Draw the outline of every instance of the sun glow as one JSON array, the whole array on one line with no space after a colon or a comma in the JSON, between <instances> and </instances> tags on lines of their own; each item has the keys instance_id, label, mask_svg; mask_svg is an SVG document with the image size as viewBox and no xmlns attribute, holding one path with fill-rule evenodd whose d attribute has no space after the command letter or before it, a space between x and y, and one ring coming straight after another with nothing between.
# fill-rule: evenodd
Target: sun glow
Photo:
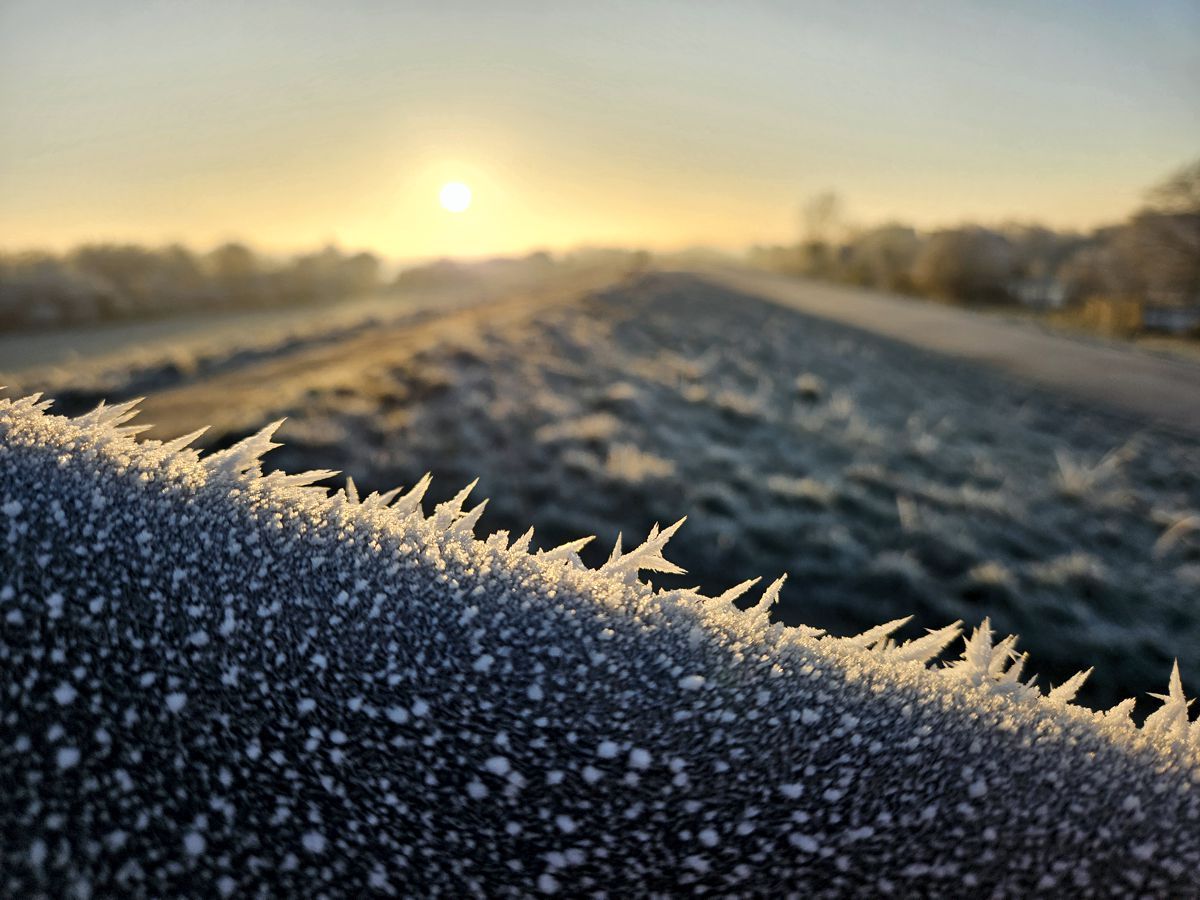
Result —
<instances>
[{"instance_id":1,"label":"sun glow","mask_svg":"<svg viewBox=\"0 0 1200 900\"><path fill-rule=\"evenodd\" d=\"M443 185L440 191L439 197L442 207L452 213L459 213L464 211L470 206L472 199L472 193L469 187L461 182L450 182Z\"/></svg>"}]
</instances>

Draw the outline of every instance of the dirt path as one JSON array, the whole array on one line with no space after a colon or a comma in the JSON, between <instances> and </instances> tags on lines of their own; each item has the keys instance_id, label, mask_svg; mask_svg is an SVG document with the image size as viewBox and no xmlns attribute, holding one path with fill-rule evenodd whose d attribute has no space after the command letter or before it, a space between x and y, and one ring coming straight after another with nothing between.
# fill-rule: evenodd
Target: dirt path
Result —
<instances>
[{"instance_id":1,"label":"dirt path","mask_svg":"<svg viewBox=\"0 0 1200 900\"><path fill-rule=\"evenodd\" d=\"M1043 332L1030 326L979 315L966 310L853 288L748 271L708 269L696 274L713 282L817 316L847 324L917 346L1002 369L1013 376L1173 429L1200 436L1200 365L1146 353L1137 349Z\"/></svg>"},{"instance_id":2,"label":"dirt path","mask_svg":"<svg viewBox=\"0 0 1200 900\"><path fill-rule=\"evenodd\" d=\"M538 286L521 288L500 297L418 321L386 325L333 343L307 347L150 394L140 405L140 420L154 425L145 435L164 440L192 431L200 424L209 426L211 435L226 435L253 430L312 391L356 390L366 373L396 364L410 354L482 321L500 326L535 314L547 306L570 300L587 291L612 283L618 276L611 268L550 278Z\"/></svg>"},{"instance_id":3,"label":"dirt path","mask_svg":"<svg viewBox=\"0 0 1200 900\"><path fill-rule=\"evenodd\" d=\"M219 343L235 344L245 340L248 335L268 335L286 332L330 330L347 326L371 317L385 319L445 301L441 296L381 295L330 304L308 303L274 309L227 310L185 313L154 319L72 326L40 332L0 334L0 371L15 374L50 366L70 366L84 363L100 364L109 359L119 361L133 353L174 348L182 352Z\"/></svg>"}]
</instances>

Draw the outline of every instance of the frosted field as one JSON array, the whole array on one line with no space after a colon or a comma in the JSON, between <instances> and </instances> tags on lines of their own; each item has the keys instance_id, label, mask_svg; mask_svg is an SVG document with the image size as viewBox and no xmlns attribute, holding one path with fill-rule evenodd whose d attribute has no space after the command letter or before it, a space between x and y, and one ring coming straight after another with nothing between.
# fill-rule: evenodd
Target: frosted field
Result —
<instances>
[{"instance_id":1,"label":"frosted field","mask_svg":"<svg viewBox=\"0 0 1200 900\"><path fill-rule=\"evenodd\" d=\"M972 625L988 615L1000 633L1017 632L1042 685L1057 684L1080 668L1097 667L1079 698L1088 705L1107 706L1130 694L1161 690L1173 658L1179 657L1186 685L1200 674L1200 520L1200 451L1194 438L1166 433L1039 390L986 370L778 306L686 275L653 274L617 287L491 307L348 333L347 341L295 342L250 356L164 370L152 362L80 375L59 372L52 387L68 411L89 405L100 392L114 399L150 392L145 420L177 433L217 420L205 441L220 447L283 415L282 448L265 461L288 471L335 466L352 475L363 492L412 484L427 470L435 476L431 497L441 501L478 476L477 498L490 498L481 530L536 528L535 545L550 546L595 533L583 557L594 565L606 558L618 533L640 540L652 524L689 516L671 555L689 574L657 578L655 583L720 591L746 578L789 573L779 615L845 635L912 613L907 638L961 619Z\"/></svg>"}]
</instances>

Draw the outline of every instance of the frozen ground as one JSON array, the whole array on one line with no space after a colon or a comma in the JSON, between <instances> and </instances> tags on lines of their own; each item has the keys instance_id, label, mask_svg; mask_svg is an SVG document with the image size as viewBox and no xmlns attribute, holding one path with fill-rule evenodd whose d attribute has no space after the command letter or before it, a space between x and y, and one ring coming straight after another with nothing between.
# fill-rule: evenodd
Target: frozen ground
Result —
<instances>
[{"instance_id":1,"label":"frozen ground","mask_svg":"<svg viewBox=\"0 0 1200 900\"><path fill-rule=\"evenodd\" d=\"M269 420L286 414L285 448L267 460L288 471L338 465L366 491L410 483L432 470L437 501L478 475L478 495L491 498L482 527L522 530L532 522L543 547L586 534L599 535L589 561L604 558L619 531L640 538L654 521L690 520L674 556L690 575L668 581L718 592L743 578L788 571L782 618L848 633L912 612L911 636L960 618L972 623L990 615L999 631L1019 633L1043 682L1058 683L1081 667L1097 666L1080 699L1101 706L1136 692L1159 690L1175 656L1189 679L1200 669L1200 448L1182 432L1159 431L1066 394L1051 393L959 359L923 350L690 275L654 274L592 294L579 286L372 328L341 339L290 347L148 381L153 364L105 371L101 391L115 398L151 392L144 417L166 437L216 420L209 444L226 445ZM97 377L60 375L53 387L70 409L94 401Z\"/></svg>"}]
</instances>

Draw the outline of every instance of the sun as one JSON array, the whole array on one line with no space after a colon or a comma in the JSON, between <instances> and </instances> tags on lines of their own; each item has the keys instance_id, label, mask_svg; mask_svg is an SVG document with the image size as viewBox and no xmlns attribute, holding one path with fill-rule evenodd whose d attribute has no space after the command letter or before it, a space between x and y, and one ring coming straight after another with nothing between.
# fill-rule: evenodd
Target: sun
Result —
<instances>
[{"instance_id":1,"label":"sun","mask_svg":"<svg viewBox=\"0 0 1200 900\"><path fill-rule=\"evenodd\" d=\"M449 182L442 186L439 196L440 202L443 208L452 213L460 213L464 211L470 206L472 199L471 189L465 184L461 182Z\"/></svg>"}]
</instances>

